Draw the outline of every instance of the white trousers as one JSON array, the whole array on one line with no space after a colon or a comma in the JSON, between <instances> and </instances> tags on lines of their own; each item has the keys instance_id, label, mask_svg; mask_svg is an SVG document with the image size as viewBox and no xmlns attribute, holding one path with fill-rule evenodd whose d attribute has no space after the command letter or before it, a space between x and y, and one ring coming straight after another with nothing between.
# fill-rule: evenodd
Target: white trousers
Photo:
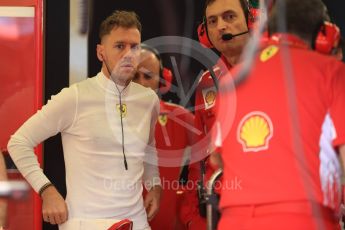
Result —
<instances>
[{"instance_id":1,"label":"white trousers","mask_svg":"<svg viewBox=\"0 0 345 230\"><path fill-rule=\"evenodd\" d=\"M117 222L121 221L122 220L110 219L90 219L72 218L67 221L59 226L59 230L106 230L111 226ZM151 228L150 227L143 229L139 229L134 226L136 225L133 225L133 230L151 230Z\"/></svg>"}]
</instances>

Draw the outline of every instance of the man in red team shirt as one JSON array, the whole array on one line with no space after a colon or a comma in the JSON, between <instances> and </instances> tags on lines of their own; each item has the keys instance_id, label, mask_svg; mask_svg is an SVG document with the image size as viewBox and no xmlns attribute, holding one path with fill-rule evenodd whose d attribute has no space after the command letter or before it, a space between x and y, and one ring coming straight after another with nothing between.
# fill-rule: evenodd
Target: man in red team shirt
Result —
<instances>
[{"instance_id":1,"label":"man in red team shirt","mask_svg":"<svg viewBox=\"0 0 345 230\"><path fill-rule=\"evenodd\" d=\"M206 0L205 5L205 13L204 24L208 38L213 46L221 53L221 57L219 61L213 69L218 79L225 75L231 67L237 63L240 59L242 51L249 37L248 25L247 25L249 13L248 2L245 0ZM189 180L195 183L200 180L201 174L205 174L202 183L206 184L209 178L214 172L215 168L209 162L208 157L200 160L200 156L207 156L208 147L210 139L209 134L215 120L214 107L216 100L217 89L209 71L206 71L202 76L197 88L195 96L195 127L203 133L198 136L198 140L192 151L192 162L199 161L189 166ZM185 191L183 205L180 211L180 218L187 229L196 229L194 230L206 229L206 218L200 215L206 209L200 210L199 206L198 194L196 190L196 186L194 186L195 189ZM229 34L238 35L229 40L222 37ZM204 168L203 173L201 173L201 168Z\"/></svg>"},{"instance_id":2,"label":"man in red team shirt","mask_svg":"<svg viewBox=\"0 0 345 230\"><path fill-rule=\"evenodd\" d=\"M158 156L158 161L161 181L163 188L162 198L160 206L161 208L156 217L150 223L152 230L158 230L163 229L170 230L174 230L177 223L177 209L176 211L177 195L176 193L179 188L179 177L186 148L192 145L193 141L193 135L194 116L191 112L180 106L160 100L160 112L156 126L155 133L156 145ZM134 78L134 82L138 83L146 87L149 87L154 90L160 95L166 91L169 83L165 81L168 77L162 76L165 74L170 74L167 69L163 68L162 61L160 56L157 50L142 43L141 56L141 60L138 67L138 71Z\"/></svg>"},{"instance_id":3,"label":"man in red team shirt","mask_svg":"<svg viewBox=\"0 0 345 230\"><path fill-rule=\"evenodd\" d=\"M345 65L334 58L314 51L316 44L316 36L326 17L326 8L320 0L286 0L276 2L269 19L269 30L271 37L266 45L259 50L254 60L252 68L246 79L233 90L226 87L233 79L228 77L221 80L217 112L221 128L228 119L221 114L226 114L227 103L236 95L237 108L231 130L227 133L222 130L221 136L225 138L222 145L223 173L223 187L220 205L222 214L218 229L254 229L258 230L275 229L340 229L337 215L338 209L337 191L339 181L331 180L334 178L332 165L325 165L321 156L319 143L322 132L321 128L327 112L333 124L333 145L344 162L345 152ZM236 66L231 72L234 79L242 66ZM284 19L277 20L281 15L286 15ZM325 191L324 184L329 184Z\"/></svg>"}]
</instances>

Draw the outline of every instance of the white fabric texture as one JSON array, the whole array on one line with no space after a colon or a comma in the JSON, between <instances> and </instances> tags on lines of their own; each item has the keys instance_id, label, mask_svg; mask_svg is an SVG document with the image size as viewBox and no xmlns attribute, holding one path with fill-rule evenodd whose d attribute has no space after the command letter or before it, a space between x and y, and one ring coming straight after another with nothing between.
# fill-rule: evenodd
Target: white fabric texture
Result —
<instances>
[{"instance_id":1,"label":"white fabric texture","mask_svg":"<svg viewBox=\"0 0 345 230\"><path fill-rule=\"evenodd\" d=\"M107 78L101 71L97 76L88 79L64 89L50 100L46 105L26 122L22 126L11 138L8 147L9 152L17 167L36 191L49 181L43 173L32 149L44 140L61 132L66 170L67 195L66 200L69 211L69 218L110 218L118 220L126 218L131 219L134 223L134 229L144 229L148 227L146 213L143 206L142 189L142 183L148 184L149 190L152 185L160 184L154 137L154 128L159 112L159 100L154 91L132 82L121 92L121 99L126 111L123 117L124 142L125 152L128 164L128 170L125 170L122 149L122 141L121 122L119 108L119 93L114 82Z\"/></svg>"},{"instance_id":2,"label":"white fabric texture","mask_svg":"<svg viewBox=\"0 0 345 230\"><path fill-rule=\"evenodd\" d=\"M340 206L341 198L341 182L342 172L340 163L338 157L338 155L333 146L332 143L336 136L335 132L335 128L329 113L328 112L322 126L322 133L320 139L320 156L319 154L320 162L320 177L321 187L323 192L324 198L323 204L334 209L338 210Z\"/></svg>"},{"instance_id":3,"label":"white fabric texture","mask_svg":"<svg viewBox=\"0 0 345 230\"><path fill-rule=\"evenodd\" d=\"M91 219L93 220L87 219L70 219L69 221L64 223L64 224L59 225L59 230L105 230L107 229L117 222L121 221L120 220L106 219ZM142 229L139 230L152 230L150 229L152 228L149 227Z\"/></svg>"}]
</instances>

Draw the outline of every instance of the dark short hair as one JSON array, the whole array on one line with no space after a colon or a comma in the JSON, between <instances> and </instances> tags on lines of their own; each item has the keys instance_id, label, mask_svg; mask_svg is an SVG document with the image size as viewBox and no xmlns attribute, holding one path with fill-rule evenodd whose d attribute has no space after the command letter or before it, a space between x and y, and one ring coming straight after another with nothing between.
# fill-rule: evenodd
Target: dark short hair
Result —
<instances>
[{"instance_id":1,"label":"dark short hair","mask_svg":"<svg viewBox=\"0 0 345 230\"><path fill-rule=\"evenodd\" d=\"M99 36L100 40L106 35L110 34L111 30L118 27L131 28L137 28L141 33L142 27L138 16L135 12L131 11L122 11L116 10L102 22L100 28L99 32Z\"/></svg>"},{"instance_id":2,"label":"dark short hair","mask_svg":"<svg viewBox=\"0 0 345 230\"><path fill-rule=\"evenodd\" d=\"M246 20L246 22L248 22L249 10L249 5L248 0L236 0L240 2L242 10L243 10ZM206 8L210 5L216 1L217 0L205 0L204 11L204 15L206 18Z\"/></svg>"},{"instance_id":3,"label":"dark short hair","mask_svg":"<svg viewBox=\"0 0 345 230\"><path fill-rule=\"evenodd\" d=\"M279 33L289 33L294 34L305 40L310 42L312 45L314 40L320 27L325 19L327 19L327 10L325 6L321 0L276 0L276 1L270 13L268 24L268 30L270 34ZM281 27L279 24L279 20L285 20L285 26ZM280 19L278 18L284 15L285 11L285 19Z\"/></svg>"}]
</instances>

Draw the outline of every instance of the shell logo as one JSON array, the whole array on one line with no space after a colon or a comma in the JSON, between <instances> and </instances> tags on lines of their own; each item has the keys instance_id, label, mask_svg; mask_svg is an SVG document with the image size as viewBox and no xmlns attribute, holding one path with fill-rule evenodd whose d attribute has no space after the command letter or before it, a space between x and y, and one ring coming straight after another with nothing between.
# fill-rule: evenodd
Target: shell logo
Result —
<instances>
[{"instance_id":1,"label":"shell logo","mask_svg":"<svg viewBox=\"0 0 345 230\"><path fill-rule=\"evenodd\" d=\"M255 111L248 114L242 118L238 127L237 134L237 138L239 142L242 146L244 152L257 152L263 150L269 149L269 142L273 135L273 126L271 120L267 114L259 111Z\"/></svg>"},{"instance_id":2,"label":"shell logo","mask_svg":"<svg viewBox=\"0 0 345 230\"><path fill-rule=\"evenodd\" d=\"M215 105L216 97L216 87L212 87L204 89L203 88L202 93L204 101L205 109L209 109Z\"/></svg>"},{"instance_id":3,"label":"shell logo","mask_svg":"<svg viewBox=\"0 0 345 230\"><path fill-rule=\"evenodd\" d=\"M216 96L216 93L215 92L210 90L210 91L207 92L205 98L206 102L209 106L213 104L215 100Z\"/></svg>"}]
</instances>

